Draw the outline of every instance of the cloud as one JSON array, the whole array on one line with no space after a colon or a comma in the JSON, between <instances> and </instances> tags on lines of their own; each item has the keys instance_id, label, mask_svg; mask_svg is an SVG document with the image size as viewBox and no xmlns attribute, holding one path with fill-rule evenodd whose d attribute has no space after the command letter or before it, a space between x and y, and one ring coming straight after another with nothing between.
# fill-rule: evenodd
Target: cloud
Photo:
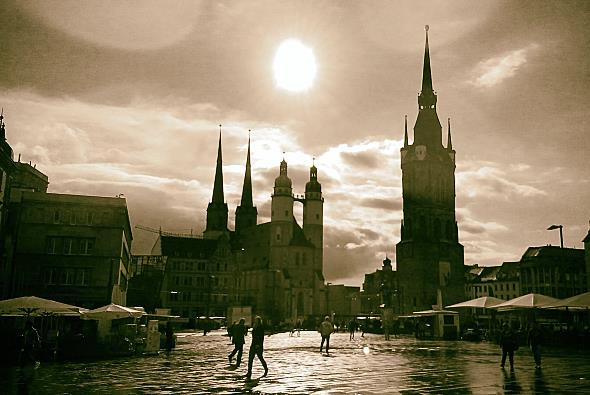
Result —
<instances>
[{"instance_id":1,"label":"cloud","mask_svg":"<svg viewBox=\"0 0 590 395\"><path fill-rule=\"evenodd\" d=\"M515 196L532 198L547 195L546 191L528 184L535 178L530 175L535 173L532 169L529 173L523 173L524 170L531 169L524 166L520 166L520 175L515 175L513 171L510 173L506 171L498 164L489 162L473 161L465 161L459 165L456 174L457 193L472 200L476 199L495 200L508 200Z\"/></svg>"},{"instance_id":2,"label":"cloud","mask_svg":"<svg viewBox=\"0 0 590 395\"><path fill-rule=\"evenodd\" d=\"M528 61L527 57L530 53L538 48L539 44L532 44L526 47L508 52L496 57L491 58L480 62L476 67L474 71L475 76L471 83L477 87L488 88L500 84L505 80L514 76L519 69Z\"/></svg>"}]
</instances>

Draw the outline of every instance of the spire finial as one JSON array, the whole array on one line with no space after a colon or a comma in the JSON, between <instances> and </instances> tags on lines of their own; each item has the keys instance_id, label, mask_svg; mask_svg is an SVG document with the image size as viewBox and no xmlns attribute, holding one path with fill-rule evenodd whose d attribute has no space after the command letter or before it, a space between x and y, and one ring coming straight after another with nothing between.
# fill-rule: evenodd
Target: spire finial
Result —
<instances>
[{"instance_id":1,"label":"spire finial","mask_svg":"<svg viewBox=\"0 0 590 395\"><path fill-rule=\"evenodd\" d=\"M407 113L404 117L404 147L408 147L409 143L408 144L408 139L407 122Z\"/></svg>"},{"instance_id":2,"label":"spire finial","mask_svg":"<svg viewBox=\"0 0 590 395\"><path fill-rule=\"evenodd\" d=\"M213 191L212 202L217 203L223 204L224 202L223 180L222 157L221 124L220 125L219 139L218 146L217 161Z\"/></svg>"},{"instance_id":3,"label":"spire finial","mask_svg":"<svg viewBox=\"0 0 590 395\"><path fill-rule=\"evenodd\" d=\"M449 116L448 121L448 131L447 144L447 148L448 150L452 150L453 149L452 145L451 132L451 119Z\"/></svg>"},{"instance_id":4,"label":"spire finial","mask_svg":"<svg viewBox=\"0 0 590 395\"><path fill-rule=\"evenodd\" d=\"M429 25L425 25L425 30L427 33L429 29Z\"/></svg>"}]
</instances>

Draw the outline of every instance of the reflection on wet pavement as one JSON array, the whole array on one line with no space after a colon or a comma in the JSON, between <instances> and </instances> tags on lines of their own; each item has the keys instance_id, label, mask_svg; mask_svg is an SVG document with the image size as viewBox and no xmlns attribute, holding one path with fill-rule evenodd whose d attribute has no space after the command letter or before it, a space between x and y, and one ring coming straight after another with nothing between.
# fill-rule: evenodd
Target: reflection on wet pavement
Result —
<instances>
[{"instance_id":1,"label":"reflection on wet pavement","mask_svg":"<svg viewBox=\"0 0 590 395\"><path fill-rule=\"evenodd\" d=\"M178 333L178 347L169 355L151 356L87 362L44 364L34 371L29 380L17 369L9 369L0 374L0 387L3 393L18 393L27 385L30 394L189 394L214 392L224 394L253 393L259 394L274 393L303 394L315 393L406 394L434 393L471 394L590 393L590 353L578 351L545 350L543 357L544 365L542 370L535 369L531 352L523 347L515 355L516 371L512 373L499 367L500 351L498 346L487 343L420 341L407 337L385 341L382 336L369 334L351 341L345 333L332 334L329 356L319 352L320 336L315 332L302 332L300 337L290 337L287 333L277 334L266 338L264 355L269 365L269 376L261 378L264 370L256 358L254 363L253 380L245 380L249 342L248 338L241 366L237 368L228 364L227 357L232 348L228 338L220 331L204 336L200 333Z\"/></svg>"}]
</instances>

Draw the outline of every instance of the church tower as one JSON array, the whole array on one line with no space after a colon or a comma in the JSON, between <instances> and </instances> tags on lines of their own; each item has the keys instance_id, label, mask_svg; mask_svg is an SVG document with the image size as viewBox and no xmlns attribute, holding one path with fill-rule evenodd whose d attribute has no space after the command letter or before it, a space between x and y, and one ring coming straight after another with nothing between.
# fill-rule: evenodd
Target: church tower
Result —
<instances>
[{"instance_id":1,"label":"church tower","mask_svg":"<svg viewBox=\"0 0 590 395\"><path fill-rule=\"evenodd\" d=\"M215 239L224 234L228 234L227 221L228 223L228 206L224 199L223 182L222 159L221 132L221 124L220 129L218 148L217 162L212 199L207 208L207 213L206 228L203 234L205 238L210 238Z\"/></svg>"},{"instance_id":2,"label":"church tower","mask_svg":"<svg viewBox=\"0 0 590 395\"><path fill-rule=\"evenodd\" d=\"M280 174L275 180L274 191L271 197L271 247L288 246L293 236L293 224L294 220L293 211L294 199L292 189L292 182L287 173L287 164L284 158L280 164Z\"/></svg>"},{"instance_id":3,"label":"church tower","mask_svg":"<svg viewBox=\"0 0 590 395\"><path fill-rule=\"evenodd\" d=\"M306 237L315 247L315 261L316 270L322 270L323 246L323 209L324 199L322 195L321 185L317 180L317 168L313 164L310 170L310 180L306 183L305 192L305 197L303 211L303 230Z\"/></svg>"},{"instance_id":4,"label":"church tower","mask_svg":"<svg viewBox=\"0 0 590 395\"><path fill-rule=\"evenodd\" d=\"M400 149L402 176L403 202L403 219L401 225L401 240L396 246L396 255L399 283L398 296L404 313L441 307L463 300L464 258L463 246L458 242L458 232L455 214L455 152L451 142L450 119L448 125L447 148L442 145L442 128L436 111L437 95L433 89L428 38L428 26L426 26L426 37L423 68L422 88L418 98L419 111L415 125L413 143L409 144L406 117L404 135L404 146Z\"/></svg>"},{"instance_id":5,"label":"church tower","mask_svg":"<svg viewBox=\"0 0 590 395\"><path fill-rule=\"evenodd\" d=\"M238 235L245 231L243 230L256 226L257 222L257 208L253 205L251 173L250 152L250 137L248 143L246 166L241 201L240 205L236 209L236 217L235 230Z\"/></svg>"}]
</instances>

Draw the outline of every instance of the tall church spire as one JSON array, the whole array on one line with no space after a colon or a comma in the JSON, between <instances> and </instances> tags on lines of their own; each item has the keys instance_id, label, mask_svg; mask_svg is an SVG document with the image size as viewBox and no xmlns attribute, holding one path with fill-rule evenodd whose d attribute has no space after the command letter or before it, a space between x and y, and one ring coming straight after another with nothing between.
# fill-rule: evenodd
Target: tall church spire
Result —
<instances>
[{"instance_id":1,"label":"tall church spire","mask_svg":"<svg viewBox=\"0 0 590 395\"><path fill-rule=\"evenodd\" d=\"M245 207L249 207L253 206L252 191L251 171L250 152L250 137L249 135L248 143L247 156L245 173L242 193L241 202L241 206Z\"/></svg>"},{"instance_id":2,"label":"tall church spire","mask_svg":"<svg viewBox=\"0 0 590 395\"><path fill-rule=\"evenodd\" d=\"M224 202L223 180L222 163L222 155L221 132L221 125L219 125L220 129L219 134L219 138L217 158L217 163L214 184L212 199L212 203L219 203L223 204Z\"/></svg>"},{"instance_id":3,"label":"tall church spire","mask_svg":"<svg viewBox=\"0 0 590 395\"><path fill-rule=\"evenodd\" d=\"M452 150L453 149L452 145L451 132L451 127L450 118L448 118L448 131L447 144L447 148L448 150Z\"/></svg>"},{"instance_id":4,"label":"tall church spire","mask_svg":"<svg viewBox=\"0 0 590 395\"><path fill-rule=\"evenodd\" d=\"M220 127L216 170L213 190L212 201L208 204L207 211L207 221L204 236L208 238L216 238L222 234L227 233L228 210L227 203L225 203L223 188L222 150L221 143L221 124Z\"/></svg>"},{"instance_id":5,"label":"tall church spire","mask_svg":"<svg viewBox=\"0 0 590 395\"><path fill-rule=\"evenodd\" d=\"M437 97L432 85L432 76L430 62L428 35L429 28L426 24L426 34L422 81L422 89L418 97L419 111L414 130L414 137L413 144L425 146L430 150L437 150L442 148L442 128L436 112Z\"/></svg>"},{"instance_id":6,"label":"tall church spire","mask_svg":"<svg viewBox=\"0 0 590 395\"><path fill-rule=\"evenodd\" d=\"M256 225L257 221L257 208L253 205L251 173L250 150L250 136L249 134L246 164L242 194L240 205L236 209L236 214L235 227L236 233L241 234L243 230Z\"/></svg>"},{"instance_id":7,"label":"tall church spire","mask_svg":"<svg viewBox=\"0 0 590 395\"><path fill-rule=\"evenodd\" d=\"M404 147L408 147L408 139L407 122L407 115L405 115L404 124Z\"/></svg>"}]
</instances>

